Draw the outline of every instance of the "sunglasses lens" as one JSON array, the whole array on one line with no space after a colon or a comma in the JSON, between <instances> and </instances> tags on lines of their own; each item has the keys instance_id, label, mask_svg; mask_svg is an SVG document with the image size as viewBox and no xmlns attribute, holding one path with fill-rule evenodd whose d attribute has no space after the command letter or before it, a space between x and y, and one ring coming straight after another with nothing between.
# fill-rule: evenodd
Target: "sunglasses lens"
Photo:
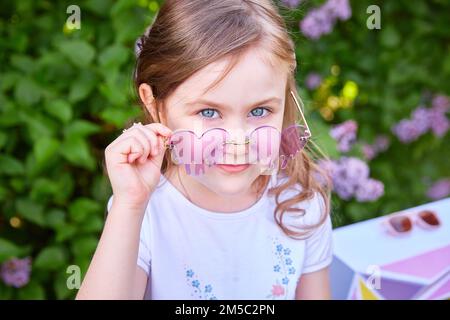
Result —
<instances>
[{"instance_id":1,"label":"sunglasses lens","mask_svg":"<svg viewBox=\"0 0 450 320\"><path fill-rule=\"evenodd\" d=\"M269 126L262 126L253 131L250 138L250 158L252 163L264 162L274 158L278 157L278 151L280 147L280 132L275 127Z\"/></svg>"},{"instance_id":2,"label":"sunglasses lens","mask_svg":"<svg viewBox=\"0 0 450 320\"><path fill-rule=\"evenodd\" d=\"M420 212L419 211L418 215L424 222L431 226L439 226L440 224L440 222L435 213L435 212L429 210L425 210Z\"/></svg>"},{"instance_id":3,"label":"sunglasses lens","mask_svg":"<svg viewBox=\"0 0 450 320\"><path fill-rule=\"evenodd\" d=\"M217 163L221 161L223 156L223 144L226 140L227 132L221 129L213 129L204 133L200 139L191 131L182 131L176 132L170 137L169 144L171 147L171 151L172 161L179 164L199 165L209 163Z\"/></svg>"},{"instance_id":4,"label":"sunglasses lens","mask_svg":"<svg viewBox=\"0 0 450 320\"><path fill-rule=\"evenodd\" d=\"M412 228L412 223L409 217L403 216L396 216L398 217L393 217L389 219L389 222L393 229L397 232L401 233L410 231Z\"/></svg>"},{"instance_id":5,"label":"sunglasses lens","mask_svg":"<svg viewBox=\"0 0 450 320\"><path fill-rule=\"evenodd\" d=\"M307 132L306 127L302 125L295 124L288 127L283 130L281 136L281 140L280 155L282 159L282 166L283 170L286 167L288 159L292 159L296 154L304 148L308 140L309 136Z\"/></svg>"}]
</instances>

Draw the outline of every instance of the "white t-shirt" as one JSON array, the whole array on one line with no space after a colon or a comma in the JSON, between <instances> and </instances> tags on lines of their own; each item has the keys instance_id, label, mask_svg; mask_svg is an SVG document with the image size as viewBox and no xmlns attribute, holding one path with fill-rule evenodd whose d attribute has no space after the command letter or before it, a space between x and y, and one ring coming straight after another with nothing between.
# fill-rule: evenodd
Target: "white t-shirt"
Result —
<instances>
[{"instance_id":1,"label":"white t-shirt","mask_svg":"<svg viewBox=\"0 0 450 320\"><path fill-rule=\"evenodd\" d=\"M290 238L279 228L274 219L275 198L268 195L268 188L282 181L273 176L263 196L251 207L239 212L229 213L212 212L199 207L192 203L162 175L159 184L148 202L141 229L139 251L137 263L149 276L149 283L145 297L147 299L277 299L295 299L295 290L301 274L317 271L329 265L332 260L332 225L330 217L305 240L297 240ZM302 225L308 225L318 222L322 214L323 198L317 193L313 199L296 204L307 211L303 217L294 220ZM280 201L290 198L301 189L290 188L281 194ZM285 212L282 222L291 223L288 217L291 213ZM112 202L112 196L108 203L108 211Z\"/></svg>"}]
</instances>

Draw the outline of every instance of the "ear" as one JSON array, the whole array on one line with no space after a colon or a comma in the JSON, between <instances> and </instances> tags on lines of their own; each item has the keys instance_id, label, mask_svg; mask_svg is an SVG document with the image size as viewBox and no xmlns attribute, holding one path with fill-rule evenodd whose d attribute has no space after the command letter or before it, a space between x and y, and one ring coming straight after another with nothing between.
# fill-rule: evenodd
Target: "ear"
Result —
<instances>
[{"instance_id":1,"label":"ear","mask_svg":"<svg viewBox=\"0 0 450 320\"><path fill-rule=\"evenodd\" d=\"M139 95L141 100L145 106L148 111L151 115L153 119L158 120L163 124L165 124L165 120L164 116L162 112L158 110L155 98L154 98L152 90L150 86L151 85L145 84L147 83L143 83L139 85Z\"/></svg>"}]
</instances>

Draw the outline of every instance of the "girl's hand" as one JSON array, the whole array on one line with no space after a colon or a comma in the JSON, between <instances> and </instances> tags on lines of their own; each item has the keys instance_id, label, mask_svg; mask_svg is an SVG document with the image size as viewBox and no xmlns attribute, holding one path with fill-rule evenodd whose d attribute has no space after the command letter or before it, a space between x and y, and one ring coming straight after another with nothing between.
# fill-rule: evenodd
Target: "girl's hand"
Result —
<instances>
[{"instance_id":1,"label":"girl's hand","mask_svg":"<svg viewBox=\"0 0 450 320\"><path fill-rule=\"evenodd\" d=\"M160 179L160 170L165 152L164 143L164 137L169 137L172 131L165 126L159 123L154 123L146 125L139 123L129 128L109 145L105 150L105 158L108 175L111 183L114 196L114 201L117 201L131 208L141 208L145 206Z\"/></svg>"}]
</instances>

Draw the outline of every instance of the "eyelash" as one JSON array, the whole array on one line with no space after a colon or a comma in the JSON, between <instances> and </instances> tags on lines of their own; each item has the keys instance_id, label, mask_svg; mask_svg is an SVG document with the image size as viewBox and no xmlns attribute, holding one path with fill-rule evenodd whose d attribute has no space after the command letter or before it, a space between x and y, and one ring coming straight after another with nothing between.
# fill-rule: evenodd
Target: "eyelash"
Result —
<instances>
[{"instance_id":1,"label":"eyelash","mask_svg":"<svg viewBox=\"0 0 450 320\"><path fill-rule=\"evenodd\" d=\"M265 117L269 114L267 113L272 113L272 111L270 108L264 107L258 107L251 110L250 113L253 111L257 109L262 109L268 112L264 115L259 116L255 116L253 117L261 118ZM202 112L207 111L212 111L219 112L215 109L211 108L206 108L201 110L196 113L204 118L209 119L216 119L213 117L206 117L202 115Z\"/></svg>"}]
</instances>

